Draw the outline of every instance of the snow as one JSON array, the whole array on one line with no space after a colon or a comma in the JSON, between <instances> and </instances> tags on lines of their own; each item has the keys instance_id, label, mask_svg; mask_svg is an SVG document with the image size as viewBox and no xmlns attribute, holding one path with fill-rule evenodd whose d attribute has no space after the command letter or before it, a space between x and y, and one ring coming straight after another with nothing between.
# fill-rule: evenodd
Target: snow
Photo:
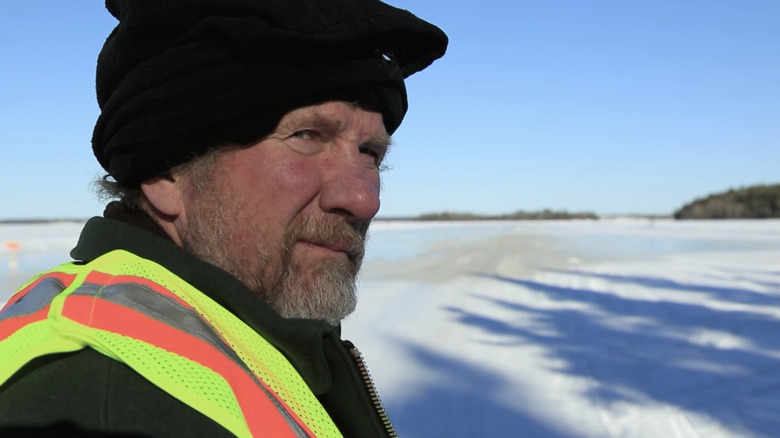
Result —
<instances>
[{"instance_id":1,"label":"snow","mask_svg":"<svg viewBox=\"0 0 780 438\"><path fill-rule=\"evenodd\" d=\"M360 282L361 298L357 312L344 323L344 336L354 341L365 355L387 409L401 436L408 438L514 436L556 438L595 437L773 437L780 428L780 266L780 221L691 221L612 219L597 221L545 222L377 222L372 226L369 252ZM0 302L30 274L62 261L78 236L79 224L0 226L0 241L20 241L16 274L6 266L11 254L0 246Z\"/></svg>"}]
</instances>

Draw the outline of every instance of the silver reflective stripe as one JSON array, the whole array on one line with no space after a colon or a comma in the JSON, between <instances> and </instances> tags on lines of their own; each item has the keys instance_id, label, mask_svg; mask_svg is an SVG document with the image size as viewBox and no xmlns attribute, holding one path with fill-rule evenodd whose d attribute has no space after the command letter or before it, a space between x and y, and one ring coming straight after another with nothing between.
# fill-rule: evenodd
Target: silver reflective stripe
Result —
<instances>
[{"instance_id":1,"label":"silver reflective stripe","mask_svg":"<svg viewBox=\"0 0 780 438\"><path fill-rule=\"evenodd\" d=\"M85 283L72 294L92 296L129 308L193 336L211 345L236 363L243 364L233 350L225 344L216 332L194 311L183 306L174 300L158 293L143 285L135 283L123 283L106 286L90 283Z\"/></svg>"},{"instance_id":2,"label":"silver reflective stripe","mask_svg":"<svg viewBox=\"0 0 780 438\"><path fill-rule=\"evenodd\" d=\"M247 373L272 402L283 416L296 435L301 438L310 438L275 396L263 385L259 381L231 347L227 345L211 326L200 315L171 298L161 294L141 284L133 283L121 283L104 286L92 283L84 283L72 295L91 296L129 308L195 337L211 345L231 360Z\"/></svg>"},{"instance_id":3,"label":"silver reflective stripe","mask_svg":"<svg viewBox=\"0 0 780 438\"><path fill-rule=\"evenodd\" d=\"M0 313L0 321L14 317L30 315L44 308L49 305L54 297L65 289L65 285L59 279L52 277L46 277L13 304Z\"/></svg>"}]
</instances>

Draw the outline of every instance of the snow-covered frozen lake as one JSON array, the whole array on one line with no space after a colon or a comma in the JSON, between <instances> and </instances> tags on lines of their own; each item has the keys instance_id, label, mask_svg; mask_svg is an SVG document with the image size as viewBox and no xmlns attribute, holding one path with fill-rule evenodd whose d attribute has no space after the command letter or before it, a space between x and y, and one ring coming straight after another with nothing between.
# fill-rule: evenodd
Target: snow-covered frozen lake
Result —
<instances>
[{"instance_id":1,"label":"snow-covered frozen lake","mask_svg":"<svg viewBox=\"0 0 780 438\"><path fill-rule=\"evenodd\" d=\"M780 437L780 221L654 221L625 219L603 221L456 223L379 222L372 226L369 250L361 280L361 301L357 312L344 323L344 334L363 350L390 415L403 438L504 436L558 438L599 437ZM80 224L0 225L0 241L19 241L18 268L9 270L9 251L0 246L0 302L32 273L63 261L78 237Z\"/></svg>"}]
</instances>

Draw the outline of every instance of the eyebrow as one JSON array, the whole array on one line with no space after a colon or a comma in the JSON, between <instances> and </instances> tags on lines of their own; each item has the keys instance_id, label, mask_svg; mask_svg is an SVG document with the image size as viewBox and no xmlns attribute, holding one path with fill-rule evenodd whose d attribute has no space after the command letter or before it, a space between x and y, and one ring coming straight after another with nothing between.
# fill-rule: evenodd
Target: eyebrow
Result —
<instances>
[{"instance_id":1,"label":"eyebrow","mask_svg":"<svg viewBox=\"0 0 780 438\"><path fill-rule=\"evenodd\" d=\"M341 119L335 120L329 117L321 110L319 109L311 113L298 115L284 124L290 129L290 125L300 124L309 125L313 127L324 131L337 132L341 131L344 123ZM364 145L370 145L376 147L381 147L389 151L394 142L393 138L385 132L382 132L362 143Z\"/></svg>"},{"instance_id":2,"label":"eyebrow","mask_svg":"<svg viewBox=\"0 0 780 438\"><path fill-rule=\"evenodd\" d=\"M386 133L382 133L375 136L364 143L365 144L383 148L388 152L394 143L393 139L390 135Z\"/></svg>"}]
</instances>

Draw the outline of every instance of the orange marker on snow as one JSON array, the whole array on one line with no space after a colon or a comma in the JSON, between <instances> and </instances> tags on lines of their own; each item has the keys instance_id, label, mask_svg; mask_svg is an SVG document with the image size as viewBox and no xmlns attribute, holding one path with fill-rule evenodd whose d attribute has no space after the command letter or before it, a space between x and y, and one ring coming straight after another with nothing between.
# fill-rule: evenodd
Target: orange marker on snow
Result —
<instances>
[{"instance_id":1,"label":"orange marker on snow","mask_svg":"<svg viewBox=\"0 0 780 438\"><path fill-rule=\"evenodd\" d=\"M20 247L20 243L17 241L7 241L3 243L5 247L9 252L9 260L8 265L10 273L15 273L18 266L17 253Z\"/></svg>"}]
</instances>

